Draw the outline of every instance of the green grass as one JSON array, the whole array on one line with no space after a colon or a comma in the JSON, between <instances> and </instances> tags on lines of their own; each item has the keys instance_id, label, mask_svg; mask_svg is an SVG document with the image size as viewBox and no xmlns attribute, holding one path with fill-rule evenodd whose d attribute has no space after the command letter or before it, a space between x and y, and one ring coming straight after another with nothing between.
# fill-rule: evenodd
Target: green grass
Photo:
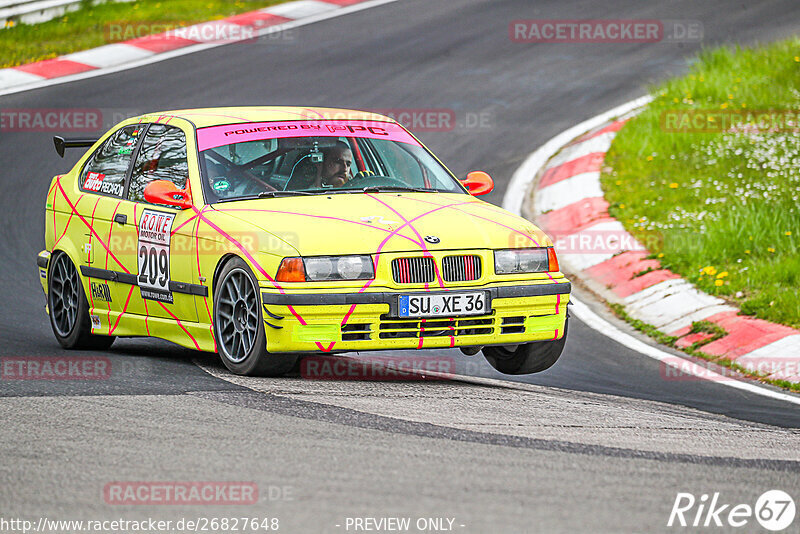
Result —
<instances>
[{"instance_id":1,"label":"green grass","mask_svg":"<svg viewBox=\"0 0 800 534\"><path fill-rule=\"evenodd\" d=\"M602 174L602 185L610 205L609 213L619 219L631 233L644 240L663 266L680 274L708 293L720 296L741 307L742 313L800 328L800 135L796 131L780 132L741 126L716 133L667 130L662 124L662 114L674 110L800 110L800 38L756 48L721 48L702 52L687 75L651 88L655 101L622 128L606 157L607 170Z\"/></svg>"},{"instance_id":2,"label":"green grass","mask_svg":"<svg viewBox=\"0 0 800 534\"><path fill-rule=\"evenodd\" d=\"M95 6L85 1L80 9L43 23L32 25L21 24L0 30L0 68L14 66L59 56L64 54L96 47L118 41L131 39L132 31L147 30L150 24L154 30L146 33L160 33L169 28L175 28L209 20L214 20L280 3L285 0L137 0L131 3L118 3L110 2ZM109 24L129 24L140 25L128 30L128 36L109 30ZM115 39L114 32L121 37Z\"/></svg>"}]
</instances>

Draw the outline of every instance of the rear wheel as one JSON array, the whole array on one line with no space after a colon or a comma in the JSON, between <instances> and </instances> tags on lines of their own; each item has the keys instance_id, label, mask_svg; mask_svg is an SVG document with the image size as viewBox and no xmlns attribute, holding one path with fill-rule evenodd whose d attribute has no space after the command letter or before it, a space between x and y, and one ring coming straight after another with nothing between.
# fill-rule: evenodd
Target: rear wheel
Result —
<instances>
[{"instance_id":1,"label":"rear wheel","mask_svg":"<svg viewBox=\"0 0 800 534\"><path fill-rule=\"evenodd\" d=\"M88 311L88 304L79 274L67 254L61 252L54 255L50 262L48 280L48 304L51 326L55 336L61 346L67 349L95 349L100 350L109 348L115 340L114 336L95 335L91 333L91 323Z\"/></svg>"},{"instance_id":2,"label":"rear wheel","mask_svg":"<svg viewBox=\"0 0 800 534\"><path fill-rule=\"evenodd\" d=\"M512 375L519 375L537 373L545 370L553 366L562 354L567 339L568 317L565 322L563 335L561 339L550 341L544 341L522 344L515 346L488 346L483 348L483 354L492 367L502 373Z\"/></svg>"},{"instance_id":3,"label":"rear wheel","mask_svg":"<svg viewBox=\"0 0 800 534\"><path fill-rule=\"evenodd\" d=\"M255 278L246 263L239 258L233 258L225 264L220 273L214 294L214 329L219 353L225 366L234 374L245 375L279 376L291 370L298 357L291 354L269 354L266 349L266 338L262 316L258 287Z\"/></svg>"}]
</instances>

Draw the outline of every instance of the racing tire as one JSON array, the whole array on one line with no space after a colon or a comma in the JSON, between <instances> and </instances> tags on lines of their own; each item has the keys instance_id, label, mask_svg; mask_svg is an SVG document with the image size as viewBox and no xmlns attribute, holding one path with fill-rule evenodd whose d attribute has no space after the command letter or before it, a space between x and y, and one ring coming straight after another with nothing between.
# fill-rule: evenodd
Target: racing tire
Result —
<instances>
[{"instance_id":1,"label":"racing tire","mask_svg":"<svg viewBox=\"0 0 800 534\"><path fill-rule=\"evenodd\" d=\"M220 358L228 370L237 375L260 376L279 376L287 373L294 367L298 356L293 354L271 354L266 349L266 337L257 282L249 267L244 261L237 257L228 261L221 269L215 289L213 305L214 309L213 319L214 333Z\"/></svg>"},{"instance_id":2,"label":"racing tire","mask_svg":"<svg viewBox=\"0 0 800 534\"><path fill-rule=\"evenodd\" d=\"M565 320L563 336L559 339L552 341L544 341L521 344L514 347L502 346L487 346L482 349L485 358L492 367L503 374L514 375L520 375L537 373L545 370L553 366L562 354L566 342L569 318Z\"/></svg>"},{"instance_id":3,"label":"racing tire","mask_svg":"<svg viewBox=\"0 0 800 534\"><path fill-rule=\"evenodd\" d=\"M80 276L74 265L66 253L60 252L53 255L50 261L48 272L48 289L47 298L50 322L54 334L57 340L62 347L69 350L102 350L110 348L116 338L115 336L96 335L91 333L91 320L89 316L89 307Z\"/></svg>"}]
</instances>

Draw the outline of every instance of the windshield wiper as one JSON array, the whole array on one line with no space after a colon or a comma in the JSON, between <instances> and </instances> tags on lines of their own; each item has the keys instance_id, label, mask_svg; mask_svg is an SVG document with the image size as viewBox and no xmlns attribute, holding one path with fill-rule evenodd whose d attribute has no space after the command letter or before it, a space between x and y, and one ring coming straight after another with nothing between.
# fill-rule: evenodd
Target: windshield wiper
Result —
<instances>
[{"instance_id":1,"label":"windshield wiper","mask_svg":"<svg viewBox=\"0 0 800 534\"><path fill-rule=\"evenodd\" d=\"M217 202L221 203L226 202L249 200L268 198L272 198L278 196L310 195L314 195L318 193L302 191L283 191L280 190L276 191L268 191L262 192L257 195L250 195L219 199Z\"/></svg>"},{"instance_id":2,"label":"windshield wiper","mask_svg":"<svg viewBox=\"0 0 800 534\"><path fill-rule=\"evenodd\" d=\"M398 191L419 192L439 192L435 189L418 188L395 186L370 186L359 190L364 193L375 193L389 191L394 192Z\"/></svg>"},{"instance_id":3,"label":"windshield wiper","mask_svg":"<svg viewBox=\"0 0 800 534\"><path fill-rule=\"evenodd\" d=\"M274 191L265 191L258 194L257 198L273 198L279 196L309 195L323 194L325 193L320 193L304 191L284 190L278 190Z\"/></svg>"}]
</instances>

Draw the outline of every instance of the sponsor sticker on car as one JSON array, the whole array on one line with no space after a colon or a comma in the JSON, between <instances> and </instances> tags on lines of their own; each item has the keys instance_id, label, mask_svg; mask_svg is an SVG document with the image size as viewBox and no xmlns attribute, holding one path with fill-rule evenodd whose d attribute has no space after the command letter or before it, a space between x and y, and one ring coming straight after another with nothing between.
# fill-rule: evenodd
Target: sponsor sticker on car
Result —
<instances>
[{"instance_id":1,"label":"sponsor sticker on car","mask_svg":"<svg viewBox=\"0 0 800 534\"><path fill-rule=\"evenodd\" d=\"M94 172L88 172L87 177L84 183L84 189L91 191L99 192L103 184L105 178L105 174Z\"/></svg>"},{"instance_id":2,"label":"sponsor sticker on car","mask_svg":"<svg viewBox=\"0 0 800 534\"><path fill-rule=\"evenodd\" d=\"M146 209L143 213L140 222L138 240L138 282L142 298L173 304L173 295L169 288L170 278L170 242L171 228L176 214Z\"/></svg>"}]
</instances>

